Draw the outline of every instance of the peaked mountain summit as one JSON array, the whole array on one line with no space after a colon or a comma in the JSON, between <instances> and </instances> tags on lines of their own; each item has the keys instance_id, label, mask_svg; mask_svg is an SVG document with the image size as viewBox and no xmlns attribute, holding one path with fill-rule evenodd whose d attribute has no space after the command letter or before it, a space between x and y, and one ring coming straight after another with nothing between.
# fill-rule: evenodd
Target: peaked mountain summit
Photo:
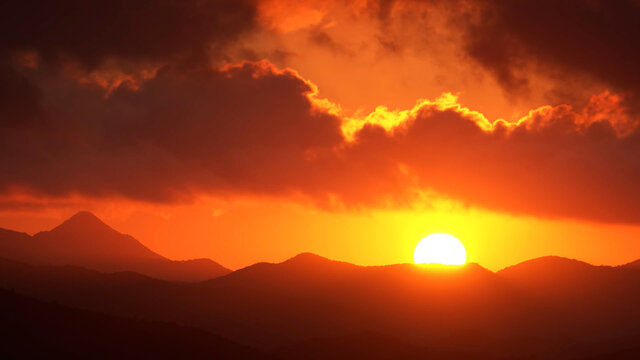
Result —
<instances>
[{"instance_id":1,"label":"peaked mountain summit","mask_svg":"<svg viewBox=\"0 0 640 360\"><path fill-rule=\"evenodd\" d=\"M128 264L132 262L143 262L169 260L152 251L131 236L122 234L111 228L90 212L79 212L52 230L38 233L32 238L39 243L42 250L46 250L46 256L57 262L63 261L69 264L79 265L96 264L112 265L118 267L117 264Z\"/></svg>"},{"instance_id":2,"label":"peaked mountain summit","mask_svg":"<svg viewBox=\"0 0 640 360\"><path fill-rule=\"evenodd\" d=\"M623 267L627 268L640 270L640 260L638 260L622 265L620 266Z\"/></svg>"},{"instance_id":3,"label":"peaked mountain summit","mask_svg":"<svg viewBox=\"0 0 640 360\"><path fill-rule=\"evenodd\" d=\"M133 271L160 279L172 281L200 281L217 277L231 272L210 259L197 259L181 261L170 260L152 251L130 235L122 234L110 227L90 212L83 211L76 214L52 230L39 232L33 236L0 228L0 253L6 258L37 265L75 265L106 272L123 271Z\"/></svg>"}]
</instances>

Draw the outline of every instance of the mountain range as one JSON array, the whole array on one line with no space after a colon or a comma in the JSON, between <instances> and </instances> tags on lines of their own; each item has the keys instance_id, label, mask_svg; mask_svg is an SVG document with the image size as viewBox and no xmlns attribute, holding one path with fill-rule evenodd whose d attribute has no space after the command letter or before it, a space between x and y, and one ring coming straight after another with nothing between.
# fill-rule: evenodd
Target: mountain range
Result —
<instances>
[{"instance_id":1,"label":"mountain range","mask_svg":"<svg viewBox=\"0 0 640 360\"><path fill-rule=\"evenodd\" d=\"M640 353L640 272L638 261L622 266L595 266L576 260L550 256L529 260L494 273L476 264L444 269L402 264L383 266L360 266L331 260L306 252L280 263L258 263L233 272L200 274L198 281L187 282L180 264L161 257L130 237L118 233L89 213L80 213L53 230L31 236L6 230L1 234L0 286L43 306L50 303L79 311L92 321L95 314L122 319L135 319L173 325L176 332L197 330L253 350L250 354L283 359L604 359L637 359ZM139 264L163 263L167 273L152 272ZM26 246L8 246L12 241L30 243ZM74 251L64 248L74 246Z\"/></svg>"},{"instance_id":2,"label":"mountain range","mask_svg":"<svg viewBox=\"0 0 640 360\"><path fill-rule=\"evenodd\" d=\"M1 321L3 330L0 349L0 356L4 359L34 359L38 358L71 359L143 359L147 358L230 359L269 359L267 355L249 347L239 345L221 337L198 329L167 323L121 317L72 308L27 297L5 290L0 290L0 305L3 311L3 316Z\"/></svg>"},{"instance_id":3,"label":"mountain range","mask_svg":"<svg viewBox=\"0 0 640 360\"><path fill-rule=\"evenodd\" d=\"M106 272L125 271L133 271L156 278L172 281L201 281L230 273L230 270L209 259L197 259L182 261L170 260L154 252L129 235L121 234L104 223L90 212L79 212L52 230L40 232L32 236L27 234L4 229L0 229L0 253L3 257L38 265L75 265Z\"/></svg>"}]
</instances>

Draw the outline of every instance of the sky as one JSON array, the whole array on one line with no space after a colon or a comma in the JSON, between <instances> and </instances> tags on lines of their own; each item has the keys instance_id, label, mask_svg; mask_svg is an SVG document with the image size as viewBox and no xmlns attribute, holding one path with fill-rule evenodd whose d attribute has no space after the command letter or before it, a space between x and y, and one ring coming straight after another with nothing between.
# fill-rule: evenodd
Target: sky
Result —
<instances>
[{"instance_id":1,"label":"sky","mask_svg":"<svg viewBox=\"0 0 640 360\"><path fill-rule=\"evenodd\" d=\"M51 228L80 210L90 210L111 226L133 236L158 253L174 259L209 257L234 270L261 261L276 262L304 251L365 266L410 262L416 242L428 234L441 231L458 237L466 247L468 260L494 270L543 255L559 255L598 264L621 264L640 258L640 130L638 124L640 105L638 1L588 1L406 0L318 1L246 0L184 1L64 0L50 4L9 0L0 5L0 12L11 15L0 26L0 227L33 233Z\"/></svg>"}]
</instances>

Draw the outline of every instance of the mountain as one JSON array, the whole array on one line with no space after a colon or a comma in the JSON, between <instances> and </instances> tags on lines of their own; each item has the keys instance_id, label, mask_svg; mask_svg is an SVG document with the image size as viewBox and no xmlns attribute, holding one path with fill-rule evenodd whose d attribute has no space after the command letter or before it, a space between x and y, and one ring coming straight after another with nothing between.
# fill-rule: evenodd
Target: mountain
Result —
<instances>
[{"instance_id":1,"label":"mountain","mask_svg":"<svg viewBox=\"0 0 640 360\"><path fill-rule=\"evenodd\" d=\"M166 282L130 272L107 274L72 266L34 266L0 259L0 287L69 306L128 317L167 322L196 327L286 358L313 358L309 355L321 347L328 358L351 358L353 354L361 354L360 358L381 359L376 353L413 354L428 350L430 359L515 359L520 358L577 359L626 351L632 353L640 331L640 315L635 307L640 301L640 271L616 267L601 267L562 258L546 258L536 259L493 273L475 264L443 268L424 267L407 264L366 267L334 261L307 252L280 263L259 263L223 276L198 283Z\"/></svg>"},{"instance_id":2,"label":"mountain","mask_svg":"<svg viewBox=\"0 0 640 360\"><path fill-rule=\"evenodd\" d=\"M4 290L0 290L0 306L3 310L2 323L3 333L0 339L0 357L7 359L19 358L110 359L176 359L180 358L191 359L219 358L232 359L267 359L272 358L256 350L236 344L228 340L201 330L162 322L125 318L76 309L37 300Z\"/></svg>"},{"instance_id":3,"label":"mountain","mask_svg":"<svg viewBox=\"0 0 640 360\"><path fill-rule=\"evenodd\" d=\"M80 265L96 264L107 267L112 266L118 267L120 263L126 263L167 261L167 259L153 252L129 235L122 234L111 228L90 212L79 212L50 231L39 232L33 236L33 241L39 251L35 255L40 256L43 262L50 261L59 264L69 264L80 263Z\"/></svg>"},{"instance_id":4,"label":"mountain","mask_svg":"<svg viewBox=\"0 0 640 360\"><path fill-rule=\"evenodd\" d=\"M278 264L257 264L221 277L199 283L183 284L160 281L130 272L106 274L71 266L33 266L7 260L0 260L0 286L43 299L52 300L75 307L103 311L125 316L134 316L192 325L220 334L242 343L265 348L294 343L308 338L345 335L365 331L388 330L405 339L416 340L434 339L466 323L472 327L494 325L505 326L517 320L516 306L507 307L500 298L509 299L492 273L476 265L469 265L449 272L419 268L410 264L379 267L363 267L332 261L308 253ZM505 306L504 316L494 316L485 310L496 307Z\"/></svg>"},{"instance_id":5,"label":"mountain","mask_svg":"<svg viewBox=\"0 0 640 360\"><path fill-rule=\"evenodd\" d=\"M631 268L640 270L640 259L626 264L624 265L622 265L622 267Z\"/></svg>"},{"instance_id":6,"label":"mountain","mask_svg":"<svg viewBox=\"0 0 640 360\"><path fill-rule=\"evenodd\" d=\"M52 300L75 307L191 325L219 334L241 343L265 349L292 344L305 339L340 336L369 331L390 333L404 341L426 344L438 342L440 338L462 327L481 330L490 328L493 334L508 334L515 328L527 328L545 316L533 316L541 310L519 299L519 294L502 285L493 273L473 264L449 270L423 268L407 264L377 267L364 267L332 261L308 253L278 264L260 263L218 278L199 283L183 284L160 281L132 273L103 274L76 267L31 266L5 260L0 262L0 286L44 299Z\"/></svg>"},{"instance_id":7,"label":"mountain","mask_svg":"<svg viewBox=\"0 0 640 360\"><path fill-rule=\"evenodd\" d=\"M365 331L390 333L405 341L423 344L436 343L440 338L461 327L480 330L491 328L493 333L508 334L515 328L538 328L539 317L531 316L546 311L535 303L523 300L520 293L507 286L491 272L475 264L445 268L416 266L412 264L364 267L330 260L311 254L302 254L279 264L260 263L234 272L226 276L207 281L202 286L212 293L220 294L213 300L218 308L230 309L255 322L257 327L268 327L272 336L267 340L260 333L245 332L236 340L260 346L291 342L292 334L294 338L319 338L331 336L344 336Z\"/></svg>"},{"instance_id":8,"label":"mountain","mask_svg":"<svg viewBox=\"0 0 640 360\"><path fill-rule=\"evenodd\" d=\"M156 278L173 281L200 281L228 274L229 270L209 259L198 259L182 261L173 261L153 252L131 236L119 233L104 223L90 212L79 212L52 230L38 233L33 236L0 228L0 253L4 258L17 260L33 264L62 265L75 265L107 272L122 271L134 271Z\"/></svg>"},{"instance_id":9,"label":"mountain","mask_svg":"<svg viewBox=\"0 0 640 360\"><path fill-rule=\"evenodd\" d=\"M498 271L496 275L514 288L548 308L564 315L568 320L555 324L556 329L570 335L578 328L583 336L600 337L603 329L607 329L607 335L616 336L639 330L640 309L637 305L640 300L640 271L628 266L617 267L607 266L595 266L581 261L552 256L548 256L527 261Z\"/></svg>"}]
</instances>

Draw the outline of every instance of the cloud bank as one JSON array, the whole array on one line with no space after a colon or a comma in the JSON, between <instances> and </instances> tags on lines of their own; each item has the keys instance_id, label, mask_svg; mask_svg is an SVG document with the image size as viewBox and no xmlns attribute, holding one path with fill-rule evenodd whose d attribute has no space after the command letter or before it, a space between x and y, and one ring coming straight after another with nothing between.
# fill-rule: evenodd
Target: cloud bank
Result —
<instances>
[{"instance_id":1,"label":"cloud bank","mask_svg":"<svg viewBox=\"0 0 640 360\"><path fill-rule=\"evenodd\" d=\"M588 8L558 8L575 11L561 20L552 12L534 11L524 1L514 5L483 0L477 7L479 14L464 24L466 50L477 63L492 70L507 88L516 88L515 59L527 58L549 67L593 74L621 92L594 94L583 109L562 105L535 108L517 122L490 121L480 113L460 105L454 95L446 94L440 99L419 101L414 108L396 112L381 107L366 116L346 116L336 104L318 98L316 86L293 70L277 68L266 60L223 65L227 46L257 28L255 3L231 1L197 2L137 2L133 10L128 2L64 2L50 8L26 2L6 2L3 9L15 19L3 24L0 56L0 193L22 192L60 198L76 195L95 197L115 196L151 202L184 202L200 194L231 195L301 196L323 207L352 207L411 206L444 198L497 211L612 222L639 223L640 135L633 106L637 83L631 70L636 54L630 53L626 39L606 40L619 33L631 36L635 30L625 12L638 11L630 2L625 8L602 2L596 16L625 13L614 28L598 33L579 30L579 24L594 23ZM607 52L607 58L586 52L583 62L574 57L581 52L562 41L573 30L583 35L573 47L591 43L590 51ZM549 24L543 32L511 19L534 14ZM615 26L604 17L597 26Z\"/></svg>"}]
</instances>

